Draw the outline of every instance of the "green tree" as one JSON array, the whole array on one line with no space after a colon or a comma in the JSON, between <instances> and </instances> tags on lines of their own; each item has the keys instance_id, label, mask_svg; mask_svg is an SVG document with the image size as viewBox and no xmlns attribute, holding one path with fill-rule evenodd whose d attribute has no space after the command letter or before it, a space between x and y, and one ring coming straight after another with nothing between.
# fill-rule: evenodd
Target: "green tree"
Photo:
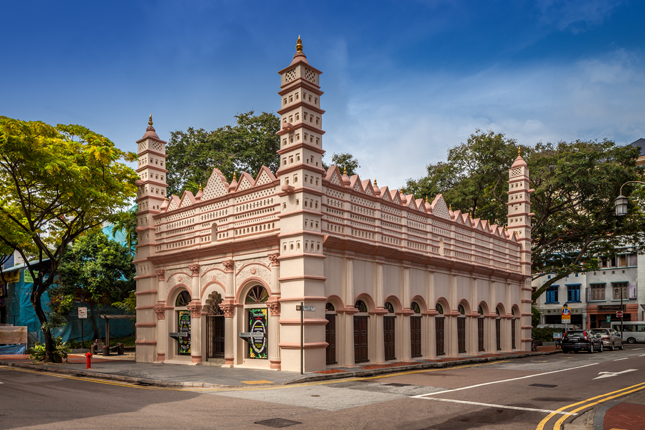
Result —
<instances>
[{"instance_id":1,"label":"green tree","mask_svg":"<svg viewBox=\"0 0 645 430\"><path fill-rule=\"evenodd\" d=\"M644 235L645 220L640 209L632 204L628 217L618 218L613 215L613 203L619 191L620 185L629 180L640 180L642 172L635 163L639 151L631 146L621 147L610 141L581 141L539 144L533 148L521 147L522 154L530 170L532 194L532 270L534 280L549 274L555 274L533 294L534 301L551 285L570 274L595 269L598 255L614 255L626 246L634 247L638 251L645 249ZM514 140L506 138L503 134L475 132L467 142L449 150L447 162L428 166L428 176L415 180L408 180L405 191L414 193L417 199L441 192L454 209L469 213L473 218L481 218L505 226L507 212L508 170L516 157L517 146Z\"/></svg>"},{"instance_id":2,"label":"green tree","mask_svg":"<svg viewBox=\"0 0 645 430\"><path fill-rule=\"evenodd\" d=\"M94 332L94 338L98 338L97 316L101 306L108 306L117 301L126 300L135 289L135 267L133 263L133 257L129 248L109 238L99 229L95 229L77 239L68 249L59 268L59 286L53 289L58 301L64 303L64 298L83 301L89 304L90 314Z\"/></svg>"},{"instance_id":3,"label":"green tree","mask_svg":"<svg viewBox=\"0 0 645 430\"><path fill-rule=\"evenodd\" d=\"M112 227L112 237L116 238L118 234L123 234L127 245L130 250L131 255L134 256L136 252L136 247L138 243L138 237L136 229L137 227L137 205L132 207L132 208L118 212L115 217Z\"/></svg>"},{"instance_id":4,"label":"green tree","mask_svg":"<svg viewBox=\"0 0 645 430\"><path fill-rule=\"evenodd\" d=\"M357 173L357 169L361 167L360 166L359 162L352 154L348 153L342 153L338 154L334 153L332 157L332 165L337 165L341 172L347 171L347 175L351 177ZM330 166L324 163L322 164L326 171Z\"/></svg>"},{"instance_id":5,"label":"green tree","mask_svg":"<svg viewBox=\"0 0 645 430\"><path fill-rule=\"evenodd\" d=\"M168 194L181 195L185 189L197 193L200 184L205 184L212 173L213 168L217 167L227 178L232 178L234 172L243 171L255 176L264 164L275 173L279 167L279 157L280 139L277 133L280 129L279 117L271 113L264 113L257 115L252 111L236 115L236 126L227 125L212 131L190 128L186 131L173 131L167 147L167 168Z\"/></svg>"},{"instance_id":6,"label":"green tree","mask_svg":"<svg viewBox=\"0 0 645 430\"><path fill-rule=\"evenodd\" d=\"M0 232L0 242L9 248L17 250L24 260L34 280L30 300L44 331L46 353L45 362L54 360L55 343L47 324L48 320L41 303L42 296L54 282L68 246L84 233L108 221L136 195L136 172L119 161L135 161L137 156L120 150L107 138L79 125L58 125L54 127L39 121L30 122L0 117ZM37 267L45 269L36 272Z\"/></svg>"}]
</instances>

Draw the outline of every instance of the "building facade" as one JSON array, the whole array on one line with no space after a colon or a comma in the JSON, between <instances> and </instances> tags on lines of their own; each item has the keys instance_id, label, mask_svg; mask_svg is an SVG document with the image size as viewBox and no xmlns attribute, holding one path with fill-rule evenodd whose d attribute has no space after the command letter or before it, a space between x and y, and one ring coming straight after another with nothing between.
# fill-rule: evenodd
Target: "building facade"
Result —
<instances>
[{"instance_id":1,"label":"building facade","mask_svg":"<svg viewBox=\"0 0 645 430\"><path fill-rule=\"evenodd\" d=\"M615 312L623 310L623 321L643 321L645 316L645 255L639 255L626 249L624 252L614 257L599 257L599 270L577 274L572 274L550 286L538 299L537 306L542 315L539 323L549 325L561 323L561 308L566 302L571 309L571 323L576 326L593 329L597 328L610 327L611 322L621 321ZM547 274L534 283L534 287L539 287L551 278Z\"/></svg>"},{"instance_id":2,"label":"building facade","mask_svg":"<svg viewBox=\"0 0 645 430\"><path fill-rule=\"evenodd\" d=\"M245 173L229 182L216 167L203 190L194 195L190 192L166 198L165 142L155 132L152 121L138 145L138 250L135 262L137 267L137 361L195 364L216 363L232 367L252 367L300 371L302 340L305 372L366 362L374 363L530 349L531 294L530 211L529 171L519 155L509 171L508 229L449 209L441 194L430 203L342 172L335 166L323 169L323 116L320 71L310 65L299 41L292 62L279 72L280 166L276 176L265 167L254 177ZM300 304L310 307L301 322Z\"/></svg>"}]
</instances>

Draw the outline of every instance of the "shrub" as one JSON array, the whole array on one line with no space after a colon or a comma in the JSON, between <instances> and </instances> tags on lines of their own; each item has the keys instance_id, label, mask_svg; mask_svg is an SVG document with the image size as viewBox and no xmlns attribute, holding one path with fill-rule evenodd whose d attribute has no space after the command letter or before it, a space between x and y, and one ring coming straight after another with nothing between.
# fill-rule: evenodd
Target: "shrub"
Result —
<instances>
[{"instance_id":1,"label":"shrub","mask_svg":"<svg viewBox=\"0 0 645 430\"><path fill-rule=\"evenodd\" d=\"M62 341L62 336L54 339L53 361L57 363L62 363L63 359L68 362L68 354L70 350L70 346L65 342ZM36 362L44 361L46 349L44 344L37 342L32 351L29 357Z\"/></svg>"}]
</instances>

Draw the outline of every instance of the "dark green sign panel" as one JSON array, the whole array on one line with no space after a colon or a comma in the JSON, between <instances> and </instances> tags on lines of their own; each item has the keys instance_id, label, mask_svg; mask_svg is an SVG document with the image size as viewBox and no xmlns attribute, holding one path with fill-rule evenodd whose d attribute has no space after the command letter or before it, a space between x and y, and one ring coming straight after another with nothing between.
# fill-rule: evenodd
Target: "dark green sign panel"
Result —
<instances>
[{"instance_id":1,"label":"dark green sign panel","mask_svg":"<svg viewBox=\"0 0 645 430\"><path fill-rule=\"evenodd\" d=\"M267 309L249 309L249 332L256 333L262 333L263 337L253 338L249 343L249 358L256 359L264 359L268 358L267 332L268 318L268 313Z\"/></svg>"},{"instance_id":2,"label":"dark green sign panel","mask_svg":"<svg viewBox=\"0 0 645 430\"><path fill-rule=\"evenodd\" d=\"M178 339L179 347L179 355L191 355L191 340L190 336L191 328L191 312L186 310L178 311L179 332L188 333L188 337L183 337Z\"/></svg>"}]
</instances>

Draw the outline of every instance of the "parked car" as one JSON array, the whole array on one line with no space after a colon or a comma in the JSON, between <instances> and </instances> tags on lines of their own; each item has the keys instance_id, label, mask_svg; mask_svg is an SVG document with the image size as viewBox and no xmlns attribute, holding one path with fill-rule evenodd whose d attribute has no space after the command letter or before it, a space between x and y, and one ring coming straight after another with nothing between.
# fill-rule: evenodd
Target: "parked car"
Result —
<instances>
[{"instance_id":1,"label":"parked car","mask_svg":"<svg viewBox=\"0 0 645 430\"><path fill-rule=\"evenodd\" d=\"M603 350L602 334L597 334L590 330L572 330L565 333L562 342L562 349L563 353L567 353L571 351L577 352L581 350L585 350L591 353L596 352L602 352Z\"/></svg>"},{"instance_id":2,"label":"parked car","mask_svg":"<svg viewBox=\"0 0 645 430\"><path fill-rule=\"evenodd\" d=\"M594 329L594 333L600 333L604 349L609 349L613 351L617 348L621 350L624 349L622 340L619 333L616 330L608 328L603 328L599 329Z\"/></svg>"}]
</instances>

